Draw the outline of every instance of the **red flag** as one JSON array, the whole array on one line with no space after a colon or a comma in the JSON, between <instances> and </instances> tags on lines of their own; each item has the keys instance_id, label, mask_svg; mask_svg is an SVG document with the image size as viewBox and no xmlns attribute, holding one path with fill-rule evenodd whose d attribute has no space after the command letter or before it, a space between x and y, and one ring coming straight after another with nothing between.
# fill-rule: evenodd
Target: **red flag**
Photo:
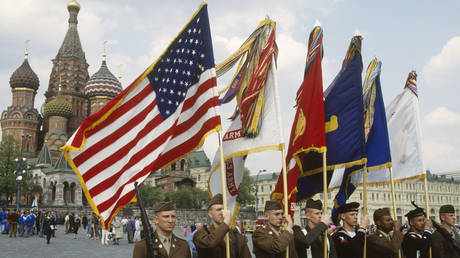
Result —
<instances>
[{"instance_id":1,"label":"red flag","mask_svg":"<svg viewBox=\"0 0 460 258\"><path fill-rule=\"evenodd\" d=\"M322 69L321 65L322 55L322 38L323 36L321 27L316 26L310 34L309 42L309 46L304 80L298 90L296 99L297 107L296 113L292 127L286 160L287 168L287 172L289 207L291 207L291 203L295 202L295 194L297 191L297 182L298 174L306 170L301 164L311 155L317 158L318 154L326 151L326 144L322 78ZM272 194L272 199L283 199L283 181L282 174L280 174L275 190Z\"/></svg>"}]
</instances>

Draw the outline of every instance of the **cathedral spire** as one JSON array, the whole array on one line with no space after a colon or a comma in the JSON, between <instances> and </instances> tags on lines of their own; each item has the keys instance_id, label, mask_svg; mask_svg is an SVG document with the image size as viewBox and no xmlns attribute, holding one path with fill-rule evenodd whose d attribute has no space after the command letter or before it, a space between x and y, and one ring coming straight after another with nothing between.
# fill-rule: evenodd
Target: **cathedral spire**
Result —
<instances>
[{"instance_id":1,"label":"cathedral spire","mask_svg":"<svg viewBox=\"0 0 460 258\"><path fill-rule=\"evenodd\" d=\"M77 28L78 21L77 17L80 9L80 5L74 0L73 0L68 3L67 7L69 14L69 21L68 19L69 26L66 35L56 58L57 59L61 57L73 57L85 60L85 55L82 48Z\"/></svg>"}]
</instances>

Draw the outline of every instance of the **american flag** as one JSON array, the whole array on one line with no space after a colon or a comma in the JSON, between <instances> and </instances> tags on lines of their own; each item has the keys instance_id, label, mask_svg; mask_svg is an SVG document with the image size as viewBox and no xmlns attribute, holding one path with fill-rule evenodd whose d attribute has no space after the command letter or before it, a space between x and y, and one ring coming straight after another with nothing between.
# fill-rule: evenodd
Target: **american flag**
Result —
<instances>
[{"instance_id":1,"label":"american flag","mask_svg":"<svg viewBox=\"0 0 460 258\"><path fill-rule=\"evenodd\" d=\"M88 117L63 148L68 161L80 179L84 191L93 209L103 221L104 227L108 228L114 215L128 203L135 200L134 181L141 183L150 173L170 164L181 158L201 145L208 134L220 128L220 117L217 109L219 104L216 87L216 76L207 9L207 5L203 4L180 33L158 59L127 88L98 112Z\"/></svg>"}]
</instances>

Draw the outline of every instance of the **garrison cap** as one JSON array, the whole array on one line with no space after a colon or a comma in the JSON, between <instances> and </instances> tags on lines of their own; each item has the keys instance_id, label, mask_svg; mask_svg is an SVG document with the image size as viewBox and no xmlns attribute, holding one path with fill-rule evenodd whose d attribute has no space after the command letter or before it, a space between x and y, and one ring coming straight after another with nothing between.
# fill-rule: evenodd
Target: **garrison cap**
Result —
<instances>
[{"instance_id":1,"label":"garrison cap","mask_svg":"<svg viewBox=\"0 0 460 258\"><path fill-rule=\"evenodd\" d=\"M214 195L212 199L210 201L208 206L208 210L214 205L222 205L223 203L223 199L222 194L219 193L219 194Z\"/></svg>"},{"instance_id":2,"label":"garrison cap","mask_svg":"<svg viewBox=\"0 0 460 258\"><path fill-rule=\"evenodd\" d=\"M360 205L358 202L350 202L352 203L347 203L341 206L337 209L338 213L356 212L358 212L358 209Z\"/></svg>"},{"instance_id":3,"label":"garrison cap","mask_svg":"<svg viewBox=\"0 0 460 258\"><path fill-rule=\"evenodd\" d=\"M376 210L375 211L373 215L374 222L376 222L382 218L384 216L389 216L391 217L390 209L388 208L380 208Z\"/></svg>"},{"instance_id":4,"label":"garrison cap","mask_svg":"<svg viewBox=\"0 0 460 258\"><path fill-rule=\"evenodd\" d=\"M171 202L167 196L164 200L159 202L155 204L154 208L154 212L156 213L164 211L176 210L175 204L172 201Z\"/></svg>"},{"instance_id":5,"label":"garrison cap","mask_svg":"<svg viewBox=\"0 0 460 258\"><path fill-rule=\"evenodd\" d=\"M453 206L451 205L444 205L442 206L441 206L439 210L439 214L450 213L455 213L455 210Z\"/></svg>"},{"instance_id":6,"label":"garrison cap","mask_svg":"<svg viewBox=\"0 0 460 258\"><path fill-rule=\"evenodd\" d=\"M283 208L283 207L280 201L276 200L268 200L265 205L264 212L272 210L282 210Z\"/></svg>"},{"instance_id":7,"label":"garrison cap","mask_svg":"<svg viewBox=\"0 0 460 258\"><path fill-rule=\"evenodd\" d=\"M308 208L320 210L322 210L323 207L322 202L322 201L318 199L319 200L308 199L306 203L306 204L305 208L307 209Z\"/></svg>"}]
</instances>

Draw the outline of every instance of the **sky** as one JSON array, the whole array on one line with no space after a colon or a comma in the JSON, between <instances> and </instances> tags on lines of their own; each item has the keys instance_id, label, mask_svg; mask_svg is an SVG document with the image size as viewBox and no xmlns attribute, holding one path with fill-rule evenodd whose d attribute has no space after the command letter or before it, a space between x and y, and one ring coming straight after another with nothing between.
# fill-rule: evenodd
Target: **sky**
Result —
<instances>
[{"instance_id":1,"label":"sky","mask_svg":"<svg viewBox=\"0 0 460 258\"><path fill-rule=\"evenodd\" d=\"M381 80L384 100L387 104L402 91L408 74L412 70L417 70L425 168L437 173L460 170L460 110L458 74L460 70L460 19L458 15L460 1L450 0L437 2L422 0L397 1L297 0L284 1L260 0L248 1L235 0L231 1L207 1L216 64L221 62L236 50L266 16L277 22L277 42L279 49L277 77L279 88L284 140L288 141L294 114L294 98L303 76L308 37L316 21L321 23L324 35L323 82L325 89L338 72L351 38L357 31L363 36L362 49L364 73L370 61L376 56L383 62ZM79 0L81 8L78 18L78 30L91 75L99 69L102 60L103 42L107 40L107 60L109 68L117 77L121 74L123 86L126 87L150 65L154 62L196 11L202 1L116 0ZM39 110L45 99L44 93L47 89L52 66L51 60L55 57L61 45L68 27L67 0L3 0L0 14L0 109L5 110L13 102L8 79L24 59L25 41L29 40L29 63L40 79L40 86L35 101L35 107ZM250 155L245 164L253 174L264 169L271 172L281 170L281 154L273 150ZM212 134L207 138L203 148L212 162L217 149L217 134ZM221 107L224 132L230 124L228 120L235 106L233 102ZM229 82L229 75L218 79L218 84L221 89Z\"/></svg>"}]
</instances>

